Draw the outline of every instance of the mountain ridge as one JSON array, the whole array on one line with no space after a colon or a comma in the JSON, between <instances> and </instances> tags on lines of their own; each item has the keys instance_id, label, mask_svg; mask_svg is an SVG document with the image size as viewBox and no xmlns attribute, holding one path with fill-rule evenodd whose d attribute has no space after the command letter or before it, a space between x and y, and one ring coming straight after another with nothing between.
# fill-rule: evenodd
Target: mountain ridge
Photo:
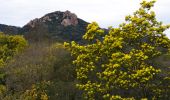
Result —
<instances>
[{"instance_id":1,"label":"mountain ridge","mask_svg":"<svg viewBox=\"0 0 170 100\"><path fill-rule=\"evenodd\" d=\"M0 32L3 32L9 34L18 34L21 28L21 27L9 25L4 24L0 24Z\"/></svg>"},{"instance_id":2,"label":"mountain ridge","mask_svg":"<svg viewBox=\"0 0 170 100\"><path fill-rule=\"evenodd\" d=\"M81 41L81 39L82 35L86 32L86 28L89 23L77 17L77 15L67 10L68 11L63 12L61 11L57 11L46 14L40 18L36 18L32 20L26 24L22 27L11 26L2 24L0 24L0 31L1 31L7 34L20 34L24 35L24 37L30 41L40 41L46 39L60 40L73 41L71 40L77 41Z\"/></svg>"}]
</instances>

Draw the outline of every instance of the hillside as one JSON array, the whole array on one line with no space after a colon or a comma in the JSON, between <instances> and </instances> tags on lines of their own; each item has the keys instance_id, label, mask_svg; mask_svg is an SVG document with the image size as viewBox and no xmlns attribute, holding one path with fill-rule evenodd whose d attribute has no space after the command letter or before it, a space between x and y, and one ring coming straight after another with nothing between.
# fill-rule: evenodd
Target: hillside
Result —
<instances>
[{"instance_id":1,"label":"hillside","mask_svg":"<svg viewBox=\"0 0 170 100\"><path fill-rule=\"evenodd\" d=\"M102 29L97 22L89 23L77 17L77 15L69 11L62 12L60 11L56 11L34 19L29 22L22 27L11 26L0 24L0 100L170 100L170 39L166 36L165 31L170 28L170 25L167 25L157 20L155 12L151 10L155 2L154 0L149 2L143 1L139 4L142 6L131 15L125 16L125 20L116 27L110 27L107 29ZM102 11L97 9L103 15Z\"/></svg>"},{"instance_id":2,"label":"hillside","mask_svg":"<svg viewBox=\"0 0 170 100\"><path fill-rule=\"evenodd\" d=\"M3 32L7 34L18 34L21 29L20 27L12 26L8 25L0 24L0 32Z\"/></svg>"},{"instance_id":3,"label":"hillside","mask_svg":"<svg viewBox=\"0 0 170 100\"><path fill-rule=\"evenodd\" d=\"M40 41L46 39L61 41L63 40L66 41L74 40L75 41L80 41L83 34L85 33L86 29L86 28L89 23L77 17L77 15L68 11L63 12L59 11L57 11L47 14L40 18L36 18L32 20L25 25L21 28L18 27L5 25L1 24L0 26L0 30L5 33L16 34L20 34L24 35L27 40L32 41Z\"/></svg>"},{"instance_id":4,"label":"hillside","mask_svg":"<svg viewBox=\"0 0 170 100\"><path fill-rule=\"evenodd\" d=\"M55 12L47 14L39 19L37 18L33 20L28 23L23 27L21 32L24 33L25 37L30 40L39 40L43 38L48 38L58 40L74 40L79 41L84 33L85 33L86 29L86 27L88 23L84 21L81 19L77 18L77 16L69 11L62 12L58 11Z\"/></svg>"}]
</instances>

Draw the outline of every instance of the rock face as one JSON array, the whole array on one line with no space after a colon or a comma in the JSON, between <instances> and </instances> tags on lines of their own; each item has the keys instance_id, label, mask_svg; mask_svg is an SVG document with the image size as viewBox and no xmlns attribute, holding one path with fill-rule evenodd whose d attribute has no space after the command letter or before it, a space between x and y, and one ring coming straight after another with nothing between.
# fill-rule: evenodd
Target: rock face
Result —
<instances>
[{"instance_id":1,"label":"rock face","mask_svg":"<svg viewBox=\"0 0 170 100\"><path fill-rule=\"evenodd\" d=\"M40 22L41 21L37 18L35 19L30 21L27 25L33 28L37 25L36 24Z\"/></svg>"},{"instance_id":2,"label":"rock face","mask_svg":"<svg viewBox=\"0 0 170 100\"><path fill-rule=\"evenodd\" d=\"M43 16L43 17L32 20L22 27L23 28L12 26L4 25L0 24L0 31L7 33L14 34L21 34L25 36L25 38L29 40L30 41L42 41L46 39L51 40L72 41L72 40L76 41L80 41L83 39L81 39L83 35L86 31L86 28L89 23L82 20L83 19L78 18L76 14L72 13L69 11L62 12L60 11L56 11L51 13L50 13Z\"/></svg>"},{"instance_id":3,"label":"rock face","mask_svg":"<svg viewBox=\"0 0 170 100\"><path fill-rule=\"evenodd\" d=\"M78 20L76 15L75 14L70 12L71 11L66 11L65 13L64 11L63 18L64 18L62 22L61 23L62 25L67 26L71 25L76 26L78 24Z\"/></svg>"},{"instance_id":4,"label":"rock face","mask_svg":"<svg viewBox=\"0 0 170 100\"><path fill-rule=\"evenodd\" d=\"M63 12L59 12L59 11L48 14L39 19L37 18L33 20L32 20L24 26L29 26L33 28L39 23L43 23L50 22L56 20L61 20L61 25L65 26L66 27L71 25L76 26L78 23L78 19L76 14L72 13L71 12L67 10L68 11Z\"/></svg>"},{"instance_id":5,"label":"rock face","mask_svg":"<svg viewBox=\"0 0 170 100\"><path fill-rule=\"evenodd\" d=\"M37 18L31 21L23 27L21 33L24 33L25 37L30 40L34 40L36 41L44 38L48 38L58 40L66 40L71 41L69 40L80 41L82 36L86 31L86 28L89 23L86 22L78 18L76 14L72 13L69 11L62 12L58 11L57 11L55 12L54 12L47 14L44 16L40 18Z\"/></svg>"}]
</instances>

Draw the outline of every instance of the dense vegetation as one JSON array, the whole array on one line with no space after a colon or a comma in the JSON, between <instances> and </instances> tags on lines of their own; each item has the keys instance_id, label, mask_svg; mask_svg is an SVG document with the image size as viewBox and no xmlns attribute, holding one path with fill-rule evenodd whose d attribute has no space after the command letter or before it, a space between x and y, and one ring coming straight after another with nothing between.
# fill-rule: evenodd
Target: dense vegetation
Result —
<instances>
[{"instance_id":1,"label":"dense vegetation","mask_svg":"<svg viewBox=\"0 0 170 100\"><path fill-rule=\"evenodd\" d=\"M83 37L83 39L77 42L65 43L63 47L63 40L66 36L70 36L69 33L64 33L63 38L56 41L48 38L48 30L42 27L37 26L36 30L28 32L25 36L25 40L23 36L15 35L9 35L0 33L0 100L85 100L83 99L92 100L138 100L142 99L147 100L170 100L170 86L170 41L163 32L170 27L169 25L163 25L163 23L156 20L155 14L151 9L155 2L153 1L147 2L143 1L140 8L133 15L125 16L125 23L120 24L118 28L111 27L107 30L101 29L95 21L87 26L87 31ZM67 27L65 31L71 31L72 28ZM72 40L74 37L68 37ZM86 27L84 23L82 27Z\"/></svg>"},{"instance_id":2,"label":"dense vegetation","mask_svg":"<svg viewBox=\"0 0 170 100\"><path fill-rule=\"evenodd\" d=\"M4 92L3 100L49 100L47 99L54 100L69 100L73 98L77 99L81 98L81 94L77 95L78 91L75 87L76 82L75 75L75 71L73 66L71 62L73 60L72 59L69 52L65 50L61 44L60 43L42 42L41 40L41 42L29 44L30 45L26 47L24 51L14 56L12 60L8 61L6 65L4 70L6 74L5 80L5 84L7 88Z\"/></svg>"},{"instance_id":3,"label":"dense vegetation","mask_svg":"<svg viewBox=\"0 0 170 100\"><path fill-rule=\"evenodd\" d=\"M7 88L5 84L5 80L6 74L4 70L6 67L7 62L10 60L11 60L12 57L17 54L21 51L27 46L27 42L26 41L22 36L17 36L19 35L13 36L5 35L2 33L0 33L0 98L2 98L6 89Z\"/></svg>"},{"instance_id":4,"label":"dense vegetation","mask_svg":"<svg viewBox=\"0 0 170 100\"><path fill-rule=\"evenodd\" d=\"M79 82L76 86L83 91L84 99L97 100L103 99L106 100L122 100L129 99L127 100L142 99L154 99L169 100L170 98L169 93L170 95L170 81L169 66L163 67L160 66L155 59L165 54L169 53L170 45L170 41L163 32L170 27L169 25L163 25L162 22L158 22L155 17L155 13L149 10L153 7L155 1L151 1L149 2L143 1L140 8L134 14L125 17L126 22L122 24L117 28L110 27L108 34L104 35L104 31L99 28L99 26L95 22L89 25L88 25L86 34L82 38L90 42L86 45L81 45L73 41L71 44L65 42L65 46L70 50L72 55L76 57L76 58L73 62L76 66L77 80L78 78Z\"/></svg>"}]
</instances>

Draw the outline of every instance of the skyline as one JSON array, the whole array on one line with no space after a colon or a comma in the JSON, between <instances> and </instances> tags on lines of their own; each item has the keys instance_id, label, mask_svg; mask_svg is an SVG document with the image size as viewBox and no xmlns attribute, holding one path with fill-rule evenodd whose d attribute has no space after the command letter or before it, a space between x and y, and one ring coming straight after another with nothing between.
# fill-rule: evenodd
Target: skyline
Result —
<instances>
[{"instance_id":1,"label":"skyline","mask_svg":"<svg viewBox=\"0 0 170 100\"><path fill-rule=\"evenodd\" d=\"M48 13L50 13L56 11L64 11L68 10L75 14L80 18L88 22L96 21L101 27L106 28L110 26L116 27L123 22L124 22L124 17L129 14L132 15L134 11L136 11L140 6L140 2L143 0L66 0L17 0L0 0L1 4L0 5L0 24L4 24L8 25L19 26L21 27L26 24L31 20L42 17L43 16ZM168 11L170 3L170 1L166 0L160 0L155 3L155 5L152 10L155 11L157 20L161 21L166 24L170 23L170 12ZM170 37L169 33L167 36Z\"/></svg>"}]
</instances>

